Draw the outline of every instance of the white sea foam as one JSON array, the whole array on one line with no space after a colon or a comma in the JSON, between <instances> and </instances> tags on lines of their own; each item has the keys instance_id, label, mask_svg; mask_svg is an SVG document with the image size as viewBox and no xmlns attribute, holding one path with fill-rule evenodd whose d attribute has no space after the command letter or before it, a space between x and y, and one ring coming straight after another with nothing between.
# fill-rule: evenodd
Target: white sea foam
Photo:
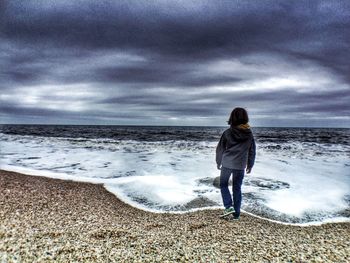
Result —
<instances>
[{"instance_id":1,"label":"white sea foam","mask_svg":"<svg viewBox=\"0 0 350 263\"><path fill-rule=\"evenodd\" d=\"M283 162L273 153L268 153L260 150L258 157L259 161L255 168L255 173L265 178L269 178L278 180L289 183L290 187L286 189L282 189L272 192L261 192L262 196L266 199L266 205L270 208L279 212L299 217L308 212L322 213L333 212L345 209L348 207L344 197L350 193L350 176L349 169L344 165L348 160L347 155L332 157L324 156L310 159L306 158L296 158L292 156L288 158L282 158Z\"/></svg>"},{"instance_id":2,"label":"white sea foam","mask_svg":"<svg viewBox=\"0 0 350 263\"><path fill-rule=\"evenodd\" d=\"M215 142L162 141L158 142L120 141L103 139L74 139L32 136L21 136L0 134L1 143L0 162L0 169L16 171L28 174L46 176L55 178L104 184L107 190L115 194L125 202L143 209L161 212L173 210L185 205L197 197L205 197L221 206L221 200L220 191L209 184L198 183L202 178L214 178L219 175L215 162ZM257 161L252 174L246 176L245 181L250 183L243 186L243 193L253 193L260 201L251 204L247 199L243 201L243 209L248 210L254 208L248 206L260 204L278 213L297 218L302 218L307 214L309 222L316 222L345 219L335 213L349 208L345 198L350 192L350 175L348 169L349 157L345 154L323 155L319 156L314 154L307 146L300 143L288 144L290 150L268 150L258 145ZM275 189L267 187L270 183L277 185L277 181L283 183L288 186ZM253 184L254 180L260 180L260 184ZM318 148L327 147L319 144Z\"/></svg>"}]
</instances>

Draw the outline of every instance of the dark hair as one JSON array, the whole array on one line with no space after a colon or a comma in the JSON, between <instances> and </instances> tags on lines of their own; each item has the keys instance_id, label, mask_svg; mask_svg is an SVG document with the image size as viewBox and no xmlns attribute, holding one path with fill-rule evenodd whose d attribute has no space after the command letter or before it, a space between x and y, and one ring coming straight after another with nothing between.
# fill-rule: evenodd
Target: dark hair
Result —
<instances>
[{"instance_id":1,"label":"dark hair","mask_svg":"<svg viewBox=\"0 0 350 263\"><path fill-rule=\"evenodd\" d=\"M232 110L230 117L228 121L228 124L232 126L231 127L240 125L241 124L247 124L249 120L247 111L243 108L236 108Z\"/></svg>"}]
</instances>

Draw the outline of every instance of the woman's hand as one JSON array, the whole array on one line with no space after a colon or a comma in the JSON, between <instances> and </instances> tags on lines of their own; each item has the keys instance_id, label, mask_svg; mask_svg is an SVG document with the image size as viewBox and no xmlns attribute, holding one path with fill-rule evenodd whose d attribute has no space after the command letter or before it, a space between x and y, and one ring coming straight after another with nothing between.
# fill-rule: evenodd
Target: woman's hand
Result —
<instances>
[{"instance_id":1,"label":"woman's hand","mask_svg":"<svg viewBox=\"0 0 350 263\"><path fill-rule=\"evenodd\" d=\"M220 170L221 170L221 165L217 165L217 169Z\"/></svg>"},{"instance_id":2,"label":"woman's hand","mask_svg":"<svg viewBox=\"0 0 350 263\"><path fill-rule=\"evenodd\" d=\"M251 173L251 169L253 169L251 167L247 167L246 169L246 173L249 174Z\"/></svg>"}]
</instances>

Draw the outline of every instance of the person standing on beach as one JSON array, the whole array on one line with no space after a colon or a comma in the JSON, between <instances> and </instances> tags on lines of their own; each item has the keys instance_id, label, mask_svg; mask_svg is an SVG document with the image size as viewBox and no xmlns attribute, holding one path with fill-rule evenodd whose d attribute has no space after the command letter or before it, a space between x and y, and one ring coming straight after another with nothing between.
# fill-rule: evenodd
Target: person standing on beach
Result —
<instances>
[{"instance_id":1,"label":"person standing on beach","mask_svg":"<svg viewBox=\"0 0 350 263\"><path fill-rule=\"evenodd\" d=\"M235 108L231 113L228 123L231 127L224 131L216 148L216 158L217 168L221 170L220 177L220 188L224 206L225 208L222 217L232 214L234 219L238 220L240 215L241 199L242 201L241 187L245 171L248 175L251 171L255 161L255 154L256 148L253 134L248 123L249 120L247 111L243 108ZM232 174L232 179L233 201L228 186L229 179Z\"/></svg>"}]
</instances>

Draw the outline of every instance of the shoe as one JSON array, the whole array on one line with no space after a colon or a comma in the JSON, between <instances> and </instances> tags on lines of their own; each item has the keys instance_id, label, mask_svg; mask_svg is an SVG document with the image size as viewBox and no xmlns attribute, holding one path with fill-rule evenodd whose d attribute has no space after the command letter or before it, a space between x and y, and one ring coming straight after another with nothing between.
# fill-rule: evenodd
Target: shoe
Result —
<instances>
[{"instance_id":1,"label":"shoe","mask_svg":"<svg viewBox=\"0 0 350 263\"><path fill-rule=\"evenodd\" d=\"M239 220L239 214L235 213L234 212L232 219L233 220L235 221Z\"/></svg>"},{"instance_id":2,"label":"shoe","mask_svg":"<svg viewBox=\"0 0 350 263\"><path fill-rule=\"evenodd\" d=\"M235 212L233 208L234 207L230 207L226 209L225 208L222 215L220 216L223 217L224 217L234 213Z\"/></svg>"}]
</instances>

